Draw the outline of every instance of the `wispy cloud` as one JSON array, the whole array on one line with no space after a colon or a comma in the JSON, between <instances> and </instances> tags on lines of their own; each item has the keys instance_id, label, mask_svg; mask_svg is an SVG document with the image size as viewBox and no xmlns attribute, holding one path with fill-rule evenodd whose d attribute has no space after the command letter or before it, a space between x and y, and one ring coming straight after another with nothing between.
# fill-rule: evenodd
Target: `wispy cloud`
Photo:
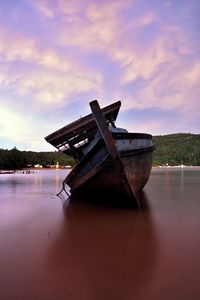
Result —
<instances>
[{"instance_id":1,"label":"wispy cloud","mask_svg":"<svg viewBox=\"0 0 200 300\"><path fill-rule=\"evenodd\" d=\"M181 128L181 123L184 119L183 131L188 125L188 130L197 131L199 115L200 49L200 39L197 33L199 18L197 13L199 5L197 1L188 2L184 0L181 6L173 1L153 2L145 0L140 1L130 0L125 1L107 0L100 1L80 0L67 1L63 0L52 0L25 1L19 0L18 5L0 2L0 87L1 115L16 121L18 125L18 132L12 131L11 126L0 123L4 128L5 135L11 139L20 134L24 136L27 132L22 131L26 122L34 122L44 128L45 121L56 126L52 111L71 120L82 113L79 108L85 112L89 101L94 98L99 98L102 105L106 105L114 99L122 99L122 114L126 115L124 126L130 127L132 122L131 113L135 111L139 114L148 110L158 111L155 122L155 114L151 118L146 118L147 122L146 126L155 133L159 131L167 132L167 126L172 132ZM23 118L23 110L33 112L31 119ZM169 127L169 111L179 123L180 127L170 120ZM138 121L135 127L145 131ZM29 125L27 131L34 132L33 128ZM28 14L22 14L24 5ZM32 132L32 138L36 140L36 135ZM65 108L71 113L66 115ZM5 9L7 13L6 16L2 13Z\"/></svg>"},{"instance_id":2,"label":"wispy cloud","mask_svg":"<svg viewBox=\"0 0 200 300\"><path fill-rule=\"evenodd\" d=\"M8 138L9 136L9 140L14 141L14 143L24 143L24 137L27 136L30 130L29 123L30 125L30 119L25 117L22 118L15 110L10 110L9 107L8 107L1 105L0 116L0 124L1 138Z\"/></svg>"},{"instance_id":3,"label":"wispy cloud","mask_svg":"<svg viewBox=\"0 0 200 300\"><path fill-rule=\"evenodd\" d=\"M1 86L10 86L10 88L15 89L16 95L28 96L30 100L38 101L42 103L61 104L67 101L71 97L73 97L79 94L96 90L97 91L101 90L102 81L101 74L93 70L82 68L72 59L63 55L59 55L55 50L49 49L34 40L17 33L13 34L5 30L0 30L0 53L1 57L0 62L2 66L0 78L0 82Z\"/></svg>"},{"instance_id":4,"label":"wispy cloud","mask_svg":"<svg viewBox=\"0 0 200 300\"><path fill-rule=\"evenodd\" d=\"M58 36L58 42L62 45L68 46L69 45L77 46L90 52L99 51L104 51L112 45L118 37L120 18L121 14L130 2L125 3L113 1L91 2L88 1L84 9L80 4L80 1L74 1L74 8L71 14L66 10L67 3L62 1L62 5L61 7L62 11L65 15L65 18L63 18L63 22L59 29L60 33ZM71 18L75 20L72 24Z\"/></svg>"}]
</instances>

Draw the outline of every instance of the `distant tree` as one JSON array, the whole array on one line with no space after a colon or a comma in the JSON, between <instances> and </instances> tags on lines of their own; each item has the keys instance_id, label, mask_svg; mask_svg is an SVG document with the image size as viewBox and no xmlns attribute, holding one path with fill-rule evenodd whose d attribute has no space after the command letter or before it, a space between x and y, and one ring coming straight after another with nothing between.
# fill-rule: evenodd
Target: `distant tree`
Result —
<instances>
[{"instance_id":1,"label":"distant tree","mask_svg":"<svg viewBox=\"0 0 200 300\"><path fill-rule=\"evenodd\" d=\"M156 148L153 154L153 165L157 166L162 165L167 163L170 165L178 165L182 164L187 165L193 165L200 166L200 134L193 134L182 133L178 134L174 134L161 136L153 136L153 142ZM44 166L54 165L58 162L60 166L64 166L69 165L73 166L75 162L73 158L62 153L57 151L51 152L42 152L24 151L20 151L15 147L10 150L0 149L0 169L17 169L24 168L28 165L42 164Z\"/></svg>"}]
</instances>

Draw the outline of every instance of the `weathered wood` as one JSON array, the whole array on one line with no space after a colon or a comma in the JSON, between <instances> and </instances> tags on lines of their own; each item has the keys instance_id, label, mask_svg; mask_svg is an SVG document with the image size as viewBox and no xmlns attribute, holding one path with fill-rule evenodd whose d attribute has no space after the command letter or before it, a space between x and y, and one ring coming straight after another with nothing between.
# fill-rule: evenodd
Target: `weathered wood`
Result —
<instances>
[{"instance_id":1,"label":"weathered wood","mask_svg":"<svg viewBox=\"0 0 200 300\"><path fill-rule=\"evenodd\" d=\"M107 125L106 120L102 113L99 105L97 101L98 100L95 100L91 102L90 103L91 110L98 128L105 143L107 147L107 149L113 160L117 159L117 160L119 159L119 155L116 148L115 147L113 139L111 134L108 128L108 123Z\"/></svg>"},{"instance_id":2,"label":"weathered wood","mask_svg":"<svg viewBox=\"0 0 200 300\"><path fill-rule=\"evenodd\" d=\"M82 138L81 135L87 131L88 132L93 131L96 126L93 115L89 114L88 116L82 117L78 120L71 123L67 125L45 137L45 140L51 144L56 147L60 144L61 144L67 140L69 140L74 137L80 135L80 142ZM120 101L114 103L103 108L103 115L104 115L106 119L110 120L110 122L114 122L116 119L121 105Z\"/></svg>"},{"instance_id":3,"label":"weathered wood","mask_svg":"<svg viewBox=\"0 0 200 300\"><path fill-rule=\"evenodd\" d=\"M107 149L109 153L112 158L114 167L119 177L123 183L129 197L132 198L136 199L136 198L132 189L129 183L122 163L118 152L115 146L114 141L110 132L108 128L108 125L104 116L101 111L100 107L96 99L95 101L90 102L91 111L92 111L95 120L98 128L106 145Z\"/></svg>"},{"instance_id":4,"label":"weathered wood","mask_svg":"<svg viewBox=\"0 0 200 300\"><path fill-rule=\"evenodd\" d=\"M131 133L117 128L111 133L108 126L115 127L114 123L121 103L117 102L102 109L100 107L97 101L93 101L89 104L93 113L64 127L45 138L50 143L62 151L75 157L77 163L63 181L63 187L67 184L70 188L71 197L77 196L89 198L94 202L98 198L102 201L111 202L115 205L121 201L126 205L135 207L139 207L140 192L147 181L150 174L152 163L152 152L154 149L151 135L142 133Z\"/></svg>"}]
</instances>

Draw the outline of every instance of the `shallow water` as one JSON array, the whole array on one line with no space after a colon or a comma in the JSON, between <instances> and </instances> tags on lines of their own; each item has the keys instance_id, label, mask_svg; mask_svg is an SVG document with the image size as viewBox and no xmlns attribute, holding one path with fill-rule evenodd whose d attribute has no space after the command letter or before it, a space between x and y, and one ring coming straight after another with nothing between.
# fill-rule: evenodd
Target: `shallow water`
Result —
<instances>
[{"instance_id":1,"label":"shallow water","mask_svg":"<svg viewBox=\"0 0 200 300\"><path fill-rule=\"evenodd\" d=\"M66 174L67 170L44 170L38 171L33 174L10 174L0 175L0 286L1 300L16 299L42 300L61 299L120 299L124 300L141 299L194 299L199 299L200 291L199 279L200 275L200 262L199 258L200 248L200 169L168 169L153 169L150 179L146 186L141 200L142 206L139 210L112 208L84 202L68 202L56 196L61 187L62 180Z\"/></svg>"}]
</instances>

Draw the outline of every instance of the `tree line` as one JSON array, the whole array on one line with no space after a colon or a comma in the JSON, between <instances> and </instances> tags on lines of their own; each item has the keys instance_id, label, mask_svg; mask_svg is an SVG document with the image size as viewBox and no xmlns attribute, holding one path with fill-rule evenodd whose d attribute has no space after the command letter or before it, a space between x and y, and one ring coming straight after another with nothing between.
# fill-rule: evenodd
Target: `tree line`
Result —
<instances>
[{"instance_id":1,"label":"tree line","mask_svg":"<svg viewBox=\"0 0 200 300\"><path fill-rule=\"evenodd\" d=\"M0 149L0 169L5 169L14 170L23 168L32 167L36 165L42 165L43 167L47 167L54 166L58 163L61 166L69 166L67 165L73 166L74 164L74 160L70 157L60 152L54 151L56 152L41 152L25 151L21 151L16 148L12 148L14 149L8 150Z\"/></svg>"},{"instance_id":2,"label":"tree line","mask_svg":"<svg viewBox=\"0 0 200 300\"><path fill-rule=\"evenodd\" d=\"M165 165L167 164L172 166L179 165L184 164L182 165L200 166L200 134L181 133L177 134L173 134L160 136L153 136L153 142L156 148L154 154L153 165Z\"/></svg>"},{"instance_id":3,"label":"tree line","mask_svg":"<svg viewBox=\"0 0 200 300\"><path fill-rule=\"evenodd\" d=\"M153 154L153 166L162 165L182 165L200 166L200 134L178 133L180 134L173 134L153 137L153 142L156 148ZM68 165L72 166L75 164L74 159L60 152L43 152L21 151L16 148L10 150L0 149L0 169L8 169L12 170L24 168L31 167L38 164L44 167L49 167L58 163L61 166L66 166Z\"/></svg>"}]
</instances>

